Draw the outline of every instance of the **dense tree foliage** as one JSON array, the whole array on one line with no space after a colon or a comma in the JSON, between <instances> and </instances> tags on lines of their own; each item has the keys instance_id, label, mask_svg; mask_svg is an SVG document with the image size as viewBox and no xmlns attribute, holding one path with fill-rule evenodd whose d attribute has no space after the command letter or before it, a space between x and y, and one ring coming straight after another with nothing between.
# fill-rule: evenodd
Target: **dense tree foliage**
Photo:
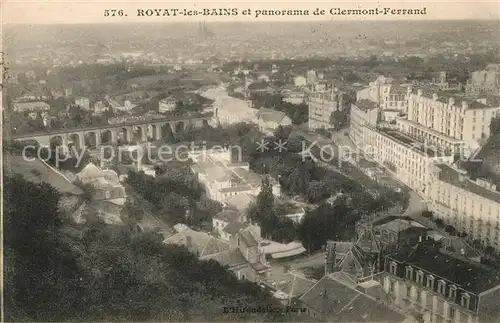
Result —
<instances>
[{"instance_id":1,"label":"dense tree foliage","mask_svg":"<svg viewBox=\"0 0 500 323\"><path fill-rule=\"evenodd\" d=\"M360 211L352 207L345 198L340 197L333 203L324 203L314 210L307 212L299 228L299 236L305 247L311 252L320 249L325 245L327 240L347 241L352 240L355 236L355 224L361 217Z\"/></svg>"},{"instance_id":2,"label":"dense tree foliage","mask_svg":"<svg viewBox=\"0 0 500 323\"><path fill-rule=\"evenodd\" d=\"M147 175L142 172L129 172L127 182L134 190L157 209L167 223L174 224L179 223L186 223L187 219L195 204L201 197L204 190L195 177L184 167L182 168L167 168L168 172L156 178Z\"/></svg>"},{"instance_id":3,"label":"dense tree foliage","mask_svg":"<svg viewBox=\"0 0 500 323\"><path fill-rule=\"evenodd\" d=\"M234 275L213 261L200 261L185 248L171 245L164 245L157 235L132 232L126 227L107 226L100 222L85 226L70 225L62 219L57 206L59 194L47 184L36 185L25 181L19 177L6 177L4 185L4 308L7 321L141 321L145 320L164 321L262 321L270 318L263 314L223 314L223 306L266 306L272 304L271 296L252 283L238 281Z\"/></svg>"},{"instance_id":4,"label":"dense tree foliage","mask_svg":"<svg viewBox=\"0 0 500 323\"><path fill-rule=\"evenodd\" d=\"M179 223L184 223L199 229L206 229L211 228L211 218L223 209L222 203L210 199L205 193L205 188L190 171L188 163L176 162L170 162L167 167L157 167L156 172L158 177L154 178L141 172L130 172L127 179L127 184L131 186L136 194L141 205L145 203L152 207L151 212L159 214L162 219L171 225ZM135 209L132 206L131 210L133 214Z\"/></svg>"},{"instance_id":5,"label":"dense tree foliage","mask_svg":"<svg viewBox=\"0 0 500 323\"><path fill-rule=\"evenodd\" d=\"M296 227L292 220L285 217L286 214L280 214L276 204L275 203L271 184L267 176L263 179L261 190L258 196L255 205L251 205L249 208L248 213L249 218L260 225L262 230L262 235L266 238L281 242L290 242L297 238L296 231Z\"/></svg>"}]
</instances>

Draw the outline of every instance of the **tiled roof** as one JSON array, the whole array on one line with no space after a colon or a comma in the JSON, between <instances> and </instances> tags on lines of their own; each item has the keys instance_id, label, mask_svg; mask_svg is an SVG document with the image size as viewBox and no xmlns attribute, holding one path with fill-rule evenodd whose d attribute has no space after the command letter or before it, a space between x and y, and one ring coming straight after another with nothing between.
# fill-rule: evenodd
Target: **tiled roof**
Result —
<instances>
[{"instance_id":1,"label":"tiled roof","mask_svg":"<svg viewBox=\"0 0 500 323\"><path fill-rule=\"evenodd\" d=\"M254 263L250 263L250 264L255 270L259 272L263 271L267 271L271 269L270 265L266 265L260 262L256 262Z\"/></svg>"},{"instance_id":2,"label":"tiled roof","mask_svg":"<svg viewBox=\"0 0 500 323\"><path fill-rule=\"evenodd\" d=\"M258 242L255 238L250 231L246 230L241 232L241 236L246 243L247 247L251 247L258 246Z\"/></svg>"},{"instance_id":3,"label":"tiled roof","mask_svg":"<svg viewBox=\"0 0 500 323\"><path fill-rule=\"evenodd\" d=\"M22 175L25 180L37 183L45 182L52 186L60 192L75 195L80 195L84 193L82 189L51 169L41 161L37 159L30 161L20 156L14 156L10 156L11 169L13 173Z\"/></svg>"},{"instance_id":4,"label":"tiled roof","mask_svg":"<svg viewBox=\"0 0 500 323\"><path fill-rule=\"evenodd\" d=\"M189 250L195 253L200 257L220 252L229 249L229 245L228 243L211 236L206 233L202 232L195 231L188 228L184 231L178 233L164 240L164 243L169 244L173 244L182 245L186 246Z\"/></svg>"},{"instance_id":5,"label":"tiled roof","mask_svg":"<svg viewBox=\"0 0 500 323\"><path fill-rule=\"evenodd\" d=\"M416 227L423 227L423 226L415 221L408 220L399 218L398 218L389 222L379 225L379 227L385 229L390 230L396 232L400 232L406 230L415 226Z\"/></svg>"},{"instance_id":6,"label":"tiled roof","mask_svg":"<svg viewBox=\"0 0 500 323\"><path fill-rule=\"evenodd\" d=\"M325 276L299 299L315 312L320 314L326 321L347 322L404 322L405 316L385 306L380 303L356 290L337 281L328 276Z\"/></svg>"},{"instance_id":7,"label":"tiled roof","mask_svg":"<svg viewBox=\"0 0 500 323\"><path fill-rule=\"evenodd\" d=\"M240 212L245 211L250 204L256 201L256 196L250 194L244 193L240 194L239 194L231 196L226 199L226 203L237 208Z\"/></svg>"},{"instance_id":8,"label":"tiled roof","mask_svg":"<svg viewBox=\"0 0 500 323\"><path fill-rule=\"evenodd\" d=\"M292 296L292 297L296 297L300 296L311 288L315 283L315 282L304 277L299 276L291 273L281 273L274 276L268 277L265 282L270 285L276 290Z\"/></svg>"},{"instance_id":9,"label":"tiled roof","mask_svg":"<svg viewBox=\"0 0 500 323\"><path fill-rule=\"evenodd\" d=\"M200 258L202 260L214 260L223 266L234 267L247 263L247 261L241 253L241 251L237 248L205 256Z\"/></svg>"}]
</instances>

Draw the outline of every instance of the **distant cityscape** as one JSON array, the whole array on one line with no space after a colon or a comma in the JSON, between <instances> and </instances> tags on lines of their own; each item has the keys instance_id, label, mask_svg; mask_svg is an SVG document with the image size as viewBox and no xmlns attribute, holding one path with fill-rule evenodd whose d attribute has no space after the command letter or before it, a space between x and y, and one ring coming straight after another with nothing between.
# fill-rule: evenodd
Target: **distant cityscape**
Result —
<instances>
[{"instance_id":1,"label":"distant cityscape","mask_svg":"<svg viewBox=\"0 0 500 323\"><path fill-rule=\"evenodd\" d=\"M500 321L498 302L500 280L500 45L498 21L449 21L281 23L210 23L202 21L191 24L83 25L5 26L3 131L6 233L6 319L17 320L274 321L476 323ZM55 264L46 265L39 260L50 254ZM31 250L38 240L41 252Z\"/></svg>"}]
</instances>

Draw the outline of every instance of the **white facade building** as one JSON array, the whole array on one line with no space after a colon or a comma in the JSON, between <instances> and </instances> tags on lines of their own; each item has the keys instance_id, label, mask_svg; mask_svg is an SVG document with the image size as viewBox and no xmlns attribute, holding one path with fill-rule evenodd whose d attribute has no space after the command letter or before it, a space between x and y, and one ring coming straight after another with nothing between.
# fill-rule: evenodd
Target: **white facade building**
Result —
<instances>
[{"instance_id":1,"label":"white facade building","mask_svg":"<svg viewBox=\"0 0 500 323\"><path fill-rule=\"evenodd\" d=\"M500 251L500 192L496 191L496 186L485 180L481 179L472 180L467 176L465 172L454 167L446 165L437 165L434 169L435 180L433 181L429 191L429 209L433 212L435 217L442 219L446 224L454 226L457 231L466 233L467 237L470 241L479 240L483 247L493 247L495 250Z\"/></svg>"},{"instance_id":2,"label":"white facade building","mask_svg":"<svg viewBox=\"0 0 500 323\"><path fill-rule=\"evenodd\" d=\"M19 103L14 103L14 107L13 108L14 112L21 112L19 113L28 112L38 112L49 111L50 107L47 103L43 102L17 102Z\"/></svg>"},{"instance_id":3,"label":"white facade building","mask_svg":"<svg viewBox=\"0 0 500 323\"><path fill-rule=\"evenodd\" d=\"M479 148L481 141L486 139L490 134L490 126L491 120L500 114L500 107L489 106L482 102L468 98L451 95L448 93L435 91L431 89L421 88L411 90L408 99L408 115L407 120L398 120L398 122L405 131L412 134L423 141L433 142L439 147L445 147L449 149L459 146L461 141L466 151L474 151Z\"/></svg>"},{"instance_id":4,"label":"white facade building","mask_svg":"<svg viewBox=\"0 0 500 323\"><path fill-rule=\"evenodd\" d=\"M170 112L175 110L177 106L177 100L175 97L171 96L168 97L163 99L159 101L158 105L158 109L159 113L161 113Z\"/></svg>"},{"instance_id":5,"label":"white facade building","mask_svg":"<svg viewBox=\"0 0 500 323\"><path fill-rule=\"evenodd\" d=\"M332 128L330 120L332 113L343 108L343 93L333 86L329 89L321 90L314 90L309 96L307 100L309 109L309 129L317 129L321 128L326 129Z\"/></svg>"},{"instance_id":6,"label":"white facade building","mask_svg":"<svg viewBox=\"0 0 500 323\"><path fill-rule=\"evenodd\" d=\"M243 194L257 195L260 193L262 182L261 176L249 170L249 164L240 162L236 163L231 161L231 150L227 149L214 149L209 151L193 152L189 152L189 157L195 162L191 167L191 171L197 175L200 182L203 183L207 190L207 195L212 199L224 203L231 197L236 195ZM278 183L273 183L273 194L279 196L280 194L280 187Z\"/></svg>"},{"instance_id":7,"label":"white facade building","mask_svg":"<svg viewBox=\"0 0 500 323\"><path fill-rule=\"evenodd\" d=\"M84 110L90 110L90 100L88 98L82 97L80 97L75 99L75 104L82 108Z\"/></svg>"},{"instance_id":8,"label":"white facade building","mask_svg":"<svg viewBox=\"0 0 500 323\"><path fill-rule=\"evenodd\" d=\"M395 124L389 127L377 122L375 114L377 110L373 104L369 106L366 100L362 100L352 106L350 136L354 143L363 151L427 201L432 212L447 224L455 227L458 231L466 233L469 239L480 241L484 247L492 247L500 251L500 195L495 186L484 180L470 180L465 173L454 166L457 155L467 158L470 152L480 147L482 141L490 135L490 123L499 113L500 107L488 106L486 102L425 88L408 90L408 114L395 116Z\"/></svg>"},{"instance_id":9,"label":"white facade building","mask_svg":"<svg viewBox=\"0 0 500 323\"><path fill-rule=\"evenodd\" d=\"M372 126L376 126L378 119L378 111L376 103L368 100L361 100L351 105L351 109L350 128L349 134L351 139L354 143L361 143L364 139L363 135L363 131L364 126L368 125Z\"/></svg>"}]
</instances>

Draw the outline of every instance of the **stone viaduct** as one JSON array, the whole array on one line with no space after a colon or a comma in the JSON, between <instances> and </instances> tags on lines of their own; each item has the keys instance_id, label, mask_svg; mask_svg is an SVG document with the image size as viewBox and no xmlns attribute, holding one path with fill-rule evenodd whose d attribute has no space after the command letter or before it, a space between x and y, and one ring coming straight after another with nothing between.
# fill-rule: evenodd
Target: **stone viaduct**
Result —
<instances>
[{"instance_id":1,"label":"stone viaduct","mask_svg":"<svg viewBox=\"0 0 500 323\"><path fill-rule=\"evenodd\" d=\"M212 115L208 114L194 116L183 116L146 120L92 127L70 129L66 129L26 134L13 134L12 139L16 141L36 141L41 146L59 146L68 147L71 145L75 145L80 148L88 146L93 146L97 148L103 144L114 144L118 143L118 139L124 143L143 142L147 141L148 139L159 140L167 135L167 131L173 134L193 128L201 128L211 120Z\"/></svg>"}]
</instances>

